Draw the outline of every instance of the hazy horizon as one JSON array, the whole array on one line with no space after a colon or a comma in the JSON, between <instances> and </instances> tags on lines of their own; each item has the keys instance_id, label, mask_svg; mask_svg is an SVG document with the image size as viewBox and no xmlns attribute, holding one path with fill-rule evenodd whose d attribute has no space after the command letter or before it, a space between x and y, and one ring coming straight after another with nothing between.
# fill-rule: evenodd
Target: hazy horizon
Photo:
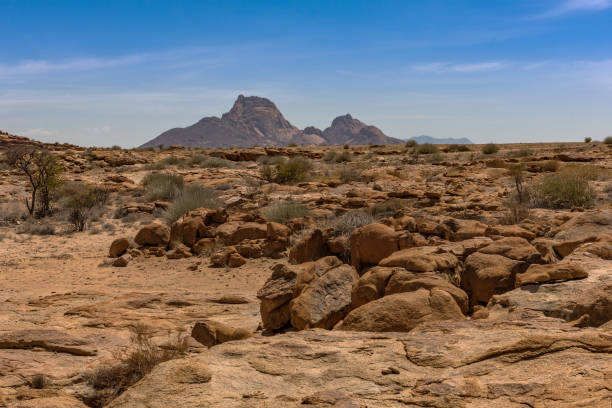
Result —
<instances>
[{"instance_id":1,"label":"hazy horizon","mask_svg":"<svg viewBox=\"0 0 612 408\"><path fill-rule=\"evenodd\" d=\"M239 94L267 97L275 103L287 120L301 129L307 126L328 127L334 117L348 113L394 137L404 139L421 135L443 138L468 138L475 143L582 141L587 136L599 141L612 133L612 0L553 0L506 2L472 1L467 6L441 1L409 2L326 1L273 3L245 1L224 2L100 1L25 2L8 0L0 4L5 34L0 41L0 130L45 141L104 146L136 147L170 128L188 126L207 116L218 116L228 111Z\"/></svg>"}]
</instances>

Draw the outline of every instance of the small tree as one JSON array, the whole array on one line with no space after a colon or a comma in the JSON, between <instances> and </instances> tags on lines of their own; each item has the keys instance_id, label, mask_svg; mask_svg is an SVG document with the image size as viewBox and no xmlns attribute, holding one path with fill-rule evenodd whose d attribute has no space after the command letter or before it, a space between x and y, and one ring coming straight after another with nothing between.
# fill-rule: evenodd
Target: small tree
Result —
<instances>
[{"instance_id":1,"label":"small tree","mask_svg":"<svg viewBox=\"0 0 612 408\"><path fill-rule=\"evenodd\" d=\"M72 222L76 231L84 231L90 211L98 202L96 191L93 187L79 182L72 182L64 185L61 190L61 203L63 207L69 211L68 216L70 222Z\"/></svg>"},{"instance_id":2,"label":"small tree","mask_svg":"<svg viewBox=\"0 0 612 408\"><path fill-rule=\"evenodd\" d=\"M40 150L33 147L24 146L10 150L7 154L7 163L25 174L28 179L32 191L30 200L26 199L26 204L29 214L32 215L36 212L39 216L43 217L51 213L51 202L53 197L52 193L59 187L61 183L60 176L62 167L57 157L50 152L45 150ZM36 205L39 202L38 211Z\"/></svg>"},{"instance_id":3,"label":"small tree","mask_svg":"<svg viewBox=\"0 0 612 408\"><path fill-rule=\"evenodd\" d=\"M517 192L518 201L522 204L525 198L525 194L523 182L524 181L523 176L524 164L520 163L521 164L516 164L512 165L508 168L510 175L515 183L515 187Z\"/></svg>"}]
</instances>

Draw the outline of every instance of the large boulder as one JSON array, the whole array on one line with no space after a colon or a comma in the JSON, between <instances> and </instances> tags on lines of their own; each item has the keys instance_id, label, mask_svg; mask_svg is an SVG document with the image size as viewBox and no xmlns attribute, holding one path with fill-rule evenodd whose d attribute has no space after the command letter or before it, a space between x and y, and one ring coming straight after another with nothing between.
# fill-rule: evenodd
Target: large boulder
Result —
<instances>
[{"instance_id":1,"label":"large boulder","mask_svg":"<svg viewBox=\"0 0 612 408\"><path fill-rule=\"evenodd\" d=\"M289 262L293 264L298 264L311 261L314 261L326 255L325 242L321 230L317 229L308 234L289 249Z\"/></svg>"},{"instance_id":2,"label":"large boulder","mask_svg":"<svg viewBox=\"0 0 612 408\"><path fill-rule=\"evenodd\" d=\"M428 289L422 288L415 291L392 294L363 305L351 311L337 328L341 330L387 332L405 332L411 330L421 323L429 321L455 319L463 319L464 315L454 299L448 292L437 288Z\"/></svg>"},{"instance_id":3,"label":"large boulder","mask_svg":"<svg viewBox=\"0 0 612 408\"><path fill-rule=\"evenodd\" d=\"M264 328L271 330L276 330L281 328L290 322L290 302L293 297L297 274L293 269L282 264L277 264L272 267L273 274L267 280L262 288L256 293L261 302L260 307L260 312Z\"/></svg>"},{"instance_id":4,"label":"large boulder","mask_svg":"<svg viewBox=\"0 0 612 408\"><path fill-rule=\"evenodd\" d=\"M170 229L167 225L155 222L145 226L139 231L134 239L137 244L143 246L162 246L164 247L168 245L170 238Z\"/></svg>"},{"instance_id":5,"label":"large boulder","mask_svg":"<svg viewBox=\"0 0 612 408\"><path fill-rule=\"evenodd\" d=\"M485 233L488 227L487 225L478 221L474 220L455 219L451 219L446 223L452 231L451 236L452 241L460 241L477 237L485 236Z\"/></svg>"},{"instance_id":6,"label":"large boulder","mask_svg":"<svg viewBox=\"0 0 612 408\"><path fill-rule=\"evenodd\" d=\"M129 247L130 245L129 240L126 238L116 238L111 244L109 250L109 256L113 258L119 257L125 253Z\"/></svg>"},{"instance_id":7,"label":"large boulder","mask_svg":"<svg viewBox=\"0 0 612 408\"><path fill-rule=\"evenodd\" d=\"M399 234L391 227L378 223L374 223L358 228L351 233L349 242L351 257L351 263L355 268L359 268L363 264L377 265L380 261L399 249Z\"/></svg>"},{"instance_id":8,"label":"large boulder","mask_svg":"<svg viewBox=\"0 0 612 408\"><path fill-rule=\"evenodd\" d=\"M541 263L542 261L541 255L539 251L525 239L520 237L507 237L495 241L479 250L480 253L501 255L514 260L523 261L529 263Z\"/></svg>"},{"instance_id":9,"label":"large boulder","mask_svg":"<svg viewBox=\"0 0 612 408\"><path fill-rule=\"evenodd\" d=\"M341 265L328 271L321 276L313 280L296 298L291 301L291 325L300 330L308 328L321 328L330 329L343 318L351 303L351 292L353 285L359 277L354 268L348 265Z\"/></svg>"},{"instance_id":10,"label":"large boulder","mask_svg":"<svg viewBox=\"0 0 612 408\"><path fill-rule=\"evenodd\" d=\"M499 225L495 226L490 226L486 229L485 234L487 236L517 237L523 238L529 241L533 240L536 236L536 234L518 225Z\"/></svg>"},{"instance_id":11,"label":"large boulder","mask_svg":"<svg viewBox=\"0 0 612 408\"><path fill-rule=\"evenodd\" d=\"M515 280L517 273L524 272L528 265L525 262L513 260L500 255L488 254L477 252L467 257L465 264L465 270L461 278L461 287L469 296L472 305L481 304L486 305L493 295L502 293L511 290L515 287Z\"/></svg>"},{"instance_id":12,"label":"large boulder","mask_svg":"<svg viewBox=\"0 0 612 408\"><path fill-rule=\"evenodd\" d=\"M229 222L217 227L216 231L218 236L225 245L234 245L239 243L244 240L250 240L266 238L268 233L268 229L267 224L252 222Z\"/></svg>"},{"instance_id":13,"label":"large boulder","mask_svg":"<svg viewBox=\"0 0 612 408\"><path fill-rule=\"evenodd\" d=\"M612 210L593 210L578 214L552 231L556 241L571 241L580 240L588 237L610 232L612 229Z\"/></svg>"},{"instance_id":14,"label":"large boulder","mask_svg":"<svg viewBox=\"0 0 612 408\"><path fill-rule=\"evenodd\" d=\"M394 268L377 266L372 268L362 275L354 286L351 295L352 300L351 307L353 309L380 298L384 296L388 281L393 274L400 271L404 271L404 268Z\"/></svg>"}]
</instances>

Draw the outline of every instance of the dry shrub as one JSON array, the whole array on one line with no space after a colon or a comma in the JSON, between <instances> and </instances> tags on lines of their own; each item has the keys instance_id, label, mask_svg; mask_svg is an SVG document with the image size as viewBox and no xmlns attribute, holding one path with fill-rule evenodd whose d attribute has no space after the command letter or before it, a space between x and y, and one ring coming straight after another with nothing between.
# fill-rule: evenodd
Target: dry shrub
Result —
<instances>
[{"instance_id":1,"label":"dry shrub","mask_svg":"<svg viewBox=\"0 0 612 408\"><path fill-rule=\"evenodd\" d=\"M275 203L262 209L262 215L269 221L276 222L284 224L291 219L308 215L309 211L308 207L301 203L290 201Z\"/></svg>"},{"instance_id":2,"label":"dry shrub","mask_svg":"<svg viewBox=\"0 0 612 408\"><path fill-rule=\"evenodd\" d=\"M326 219L321 226L321 229L332 229L332 236L343 236L348 237L357 228L377 222L377 221L372 215L360 210L356 210L347 212L340 216L331 217Z\"/></svg>"},{"instance_id":3,"label":"dry shrub","mask_svg":"<svg viewBox=\"0 0 612 408\"><path fill-rule=\"evenodd\" d=\"M605 168L593 165L570 165L562 168L560 172L562 174L566 174L575 177L590 181L605 181L612 178L612 170Z\"/></svg>"},{"instance_id":4,"label":"dry shrub","mask_svg":"<svg viewBox=\"0 0 612 408\"><path fill-rule=\"evenodd\" d=\"M196 154L188 159L185 164L190 167L211 168L231 168L236 166L232 161L200 154Z\"/></svg>"},{"instance_id":5,"label":"dry shrub","mask_svg":"<svg viewBox=\"0 0 612 408\"><path fill-rule=\"evenodd\" d=\"M463 144L452 144L447 147L447 151L450 152L468 152L472 150L467 146Z\"/></svg>"},{"instance_id":6,"label":"dry shrub","mask_svg":"<svg viewBox=\"0 0 612 408\"><path fill-rule=\"evenodd\" d=\"M215 190L196 184L186 185L179 193L177 197L170 203L167 209L164 213L164 217L168 223L172 223L189 211L203 207L203 208L214 209L218 208L220 204L217 193Z\"/></svg>"},{"instance_id":7,"label":"dry shrub","mask_svg":"<svg viewBox=\"0 0 612 408\"><path fill-rule=\"evenodd\" d=\"M312 164L310 160L302 156L297 156L287 160L283 160L273 165L267 164L263 165L261 171L262 177L269 181L278 183L280 184L300 182L306 180L312 167Z\"/></svg>"},{"instance_id":8,"label":"dry shrub","mask_svg":"<svg viewBox=\"0 0 612 408\"><path fill-rule=\"evenodd\" d=\"M532 184L527 191L532 207L559 209L577 207L583 207L587 208L592 206L596 197L596 193L589 185L588 181L583 178L570 174L557 173L544 176Z\"/></svg>"},{"instance_id":9,"label":"dry shrub","mask_svg":"<svg viewBox=\"0 0 612 408\"><path fill-rule=\"evenodd\" d=\"M387 217L392 216L400 209L404 208L406 206L406 202L399 198L393 198L382 202L376 203L367 208L366 212L374 218L379 219Z\"/></svg>"},{"instance_id":10,"label":"dry shrub","mask_svg":"<svg viewBox=\"0 0 612 408\"><path fill-rule=\"evenodd\" d=\"M405 146L407 148L412 148L418 145L418 142L414 140L411 139L406 141Z\"/></svg>"},{"instance_id":11,"label":"dry shrub","mask_svg":"<svg viewBox=\"0 0 612 408\"><path fill-rule=\"evenodd\" d=\"M15 222L21 220L26 219L28 214L27 210L24 204L16 201L9 202L0 204L0 220L10 222Z\"/></svg>"},{"instance_id":12,"label":"dry shrub","mask_svg":"<svg viewBox=\"0 0 612 408\"><path fill-rule=\"evenodd\" d=\"M496 159L491 159L486 161L485 166L491 168L505 168L507 167L507 163L503 159L499 158L494 158Z\"/></svg>"},{"instance_id":13,"label":"dry shrub","mask_svg":"<svg viewBox=\"0 0 612 408\"><path fill-rule=\"evenodd\" d=\"M485 145L482 147L482 153L488 155L496 153L499 151L499 147L495 144L494 143L490 143Z\"/></svg>"},{"instance_id":14,"label":"dry shrub","mask_svg":"<svg viewBox=\"0 0 612 408\"><path fill-rule=\"evenodd\" d=\"M607 145L612 146L612 136L610 136L606 137L603 141L603 143Z\"/></svg>"},{"instance_id":15,"label":"dry shrub","mask_svg":"<svg viewBox=\"0 0 612 408\"><path fill-rule=\"evenodd\" d=\"M170 200L178 196L181 192L184 186L184 181L182 175L167 173L150 173L143 178L142 183L145 189L145 198L150 201L163 200Z\"/></svg>"},{"instance_id":16,"label":"dry shrub","mask_svg":"<svg viewBox=\"0 0 612 408\"><path fill-rule=\"evenodd\" d=\"M426 154L424 155L438 153L439 151L438 147L435 145L427 143L424 144L416 146L413 151L414 154Z\"/></svg>"},{"instance_id":17,"label":"dry shrub","mask_svg":"<svg viewBox=\"0 0 612 408\"><path fill-rule=\"evenodd\" d=\"M40 221L30 218L25 222L18 227L16 231L19 234L42 235L55 235L56 231L55 226L48 221Z\"/></svg>"},{"instance_id":18,"label":"dry shrub","mask_svg":"<svg viewBox=\"0 0 612 408\"><path fill-rule=\"evenodd\" d=\"M323 157L322 160L328 162L339 163L348 162L352 161L352 157L351 153L347 151L339 152L332 151L328 151Z\"/></svg>"},{"instance_id":19,"label":"dry shrub","mask_svg":"<svg viewBox=\"0 0 612 408\"><path fill-rule=\"evenodd\" d=\"M127 351L114 355L118 363L99 366L85 376L88 384L96 391L93 397L85 401L90 407L103 407L150 372L160 363L184 356L188 348L188 337L179 332L173 340L172 337L166 346L162 349L153 343L151 330L146 325L139 323L130 329L131 333L131 346Z\"/></svg>"},{"instance_id":20,"label":"dry shrub","mask_svg":"<svg viewBox=\"0 0 612 408\"><path fill-rule=\"evenodd\" d=\"M345 184L362 180L362 174L361 170L353 167L347 166L342 166L337 172L338 178Z\"/></svg>"}]
</instances>

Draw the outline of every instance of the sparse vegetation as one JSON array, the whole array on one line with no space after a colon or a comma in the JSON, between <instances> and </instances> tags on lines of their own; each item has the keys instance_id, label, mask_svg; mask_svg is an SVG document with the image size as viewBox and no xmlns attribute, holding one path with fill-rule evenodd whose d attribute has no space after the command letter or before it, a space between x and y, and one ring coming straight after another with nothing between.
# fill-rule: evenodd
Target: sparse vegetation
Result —
<instances>
[{"instance_id":1,"label":"sparse vegetation","mask_svg":"<svg viewBox=\"0 0 612 408\"><path fill-rule=\"evenodd\" d=\"M181 192L184 186L183 178L181 175L168 173L150 173L143 178L142 183L145 189L145 198L150 201L163 200L171 200L177 197Z\"/></svg>"},{"instance_id":2,"label":"sparse vegetation","mask_svg":"<svg viewBox=\"0 0 612 408\"><path fill-rule=\"evenodd\" d=\"M411 139L406 141L405 146L407 148L412 148L418 145L418 143L414 140Z\"/></svg>"},{"instance_id":3,"label":"sparse vegetation","mask_svg":"<svg viewBox=\"0 0 612 408\"><path fill-rule=\"evenodd\" d=\"M374 223L377 221L373 216L363 211L357 210L347 212L341 216L337 216L326 219L321 227L323 229L329 228L333 230L332 235L337 236L344 236L348 238L353 231L357 228Z\"/></svg>"},{"instance_id":4,"label":"sparse vegetation","mask_svg":"<svg viewBox=\"0 0 612 408\"><path fill-rule=\"evenodd\" d=\"M583 207L587 208L592 206L596 197L596 193L589 185L588 181L582 177L565 173L557 173L544 176L530 186L528 192L531 205L535 207L557 209L577 207Z\"/></svg>"},{"instance_id":5,"label":"sparse vegetation","mask_svg":"<svg viewBox=\"0 0 612 408\"><path fill-rule=\"evenodd\" d=\"M568 175L571 177L581 178L588 181L604 181L609 180L612 176L612 169L609 169L593 165L570 165L562 168L560 172L561 174Z\"/></svg>"},{"instance_id":6,"label":"sparse vegetation","mask_svg":"<svg viewBox=\"0 0 612 408\"><path fill-rule=\"evenodd\" d=\"M396 212L398 210L405 207L406 205L405 201L401 199L397 198L393 198L382 202L376 203L367 208L366 212L373 217L377 219L393 216Z\"/></svg>"},{"instance_id":7,"label":"sparse vegetation","mask_svg":"<svg viewBox=\"0 0 612 408\"><path fill-rule=\"evenodd\" d=\"M436 153L429 155L427 158L427 162L434 164L436 164L444 162L445 158L441 153Z\"/></svg>"},{"instance_id":8,"label":"sparse vegetation","mask_svg":"<svg viewBox=\"0 0 612 408\"><path fill-rule=\"evenodd\" d=\"M584 140L585 143L590 143L592 140L592 138L588 137L587 136Z\"/></svg>"},{"instance_id":9,"label":"sparse vegetation","mask_svg":"<svg viewBox=\"0 0 612 408\"><path fill-rule=\"evenodd\" d=\"M220 158L198 154L191 156L186 162L185 165L189 167L210 168L230 168L235 167L235 164L231 161Z\"/></svg>"},{"instance_id":10,"label":"sparse vegetation","mask_svg":"<svg viewBox=\"0 0 612 408\"><path fill-rule=\"evenodd\" d=\"M603 141L603 143L609 146L612 146L612 136L610 136L606 137Z\"/></svg>"},{"instance_id":11,"label":"sparse vegetation","mask_svg":"<svg viewBox=\"0 0 612 408\"><path fill-rule=\"evenodd\" d=\"M305 180L308 176L309 171L312 169L312 164L310 160L302 156L297 156L287 160L283 160L273 165L264 165L261 170L262 177L269 181L282 184L300 182Z\"/></svg>"},{"instance_id":12,"label":"sparse vegetation","mask_svg":"<svg viewBox=\"0 0 612 408\"><path fill-rule=\"evenodd\" d=\"M509 154L509 156L514 157L518 157L516 158L523 157L529 157L533 155L533 151L527 148L520 148L522 149L511 151Z\"/></svg>"},{"instance_id":13,"label":"sparse vegetation","mask_svg":"<svg viewBox=\"0 0 612 408\"><path fill-rule=\"evenodd\" d=\"M354 167L348 166L342 166L338 171L338 176L342 182L342 183L346 184L359 181L362 179L362 174L360 170Z\"/></svg>"},{"instance_id":14,"label":"sparse vegetation","mask_svg":"<svg viewBox=\"0 0 612 408\"><path fill-rule=\"evenodd\" d=\"M56 227L47 220L40 221L35 219L29 219L19 226L16 231L19 234L42 235L54 235L56 232Z\"/></svg>"},{"instance_id":15,"label":"sparse vegetation","mask_svg":"<svg viewBox=\"0 0 612 408\"><path fill-rule=\"evenodd\" d=\"M103 407L122 393L129 387L137 382L161 363L184 356L188 348L187 336L178 333L163 349L153 343L151 329L139 323L131 329L131 347L126 351L115 356L118 363L100 366L85 376L87 382L96 392L94 396L84 401L91 407Z\"/></svg>"},{"instance_id":16,"label":"sparse vegetation","mask_svg":"<svg viewBox=\"0 0 612 408\"><path fill-rule=\"evenodd\" d=\"M494 154L498 152L499 151L499 147L495 144L494 143L490 143L485 145L482 147L482 153L488 155Z\"/></svg>"},{"instance_id":17,"label":"sparse vegetation","mask_svg":"<svg viewBox=\"0 0 612 408\"><path fill-rule=\"evenodd\" d=\"M348 162L352 161L352 157L351 153L347 151L339 152L332 151L328 151L323 157L322 160L326 161L327 162L339 163Z\"/></svg>"},{"instance_id":18,"label":"sparse vegetation","mask_svg":"<svg viewBox=\"0 0 612 408\"><path fill-rule=\"evenodd\" d=\"M438 147L435 145L427 143L424 144L416 146L413 151L414 154L422 154L424 155L438 153L439 151Z\"/></svg>"},{"instance_id":19,"label":"sparse vegetation","mask_svg":"<svg viewBox=\"0 0 612 408\"><path fill-rule=\"evenodd\" d=\"M92 186L78 182L71 182L63 185L59 193L59 200L62 207L68 211L68 220L73 224L75 231L84 231L88 220L91 216L91 212L94 207L102 205L106 198L102 193L97 194L96 189Z\"/></svg>"},{"instance_id":20,"label":"sparse vegetation","mask_svg":"<svg viewBox=\"0 0 612 408\"><path fill-rule=\"evenodd\" d=\"M309 211L308 207L301 203L292 201L287 201L274 204L262 209L262 215L269 221L285 224L290 219L301 217L308 215Z\"/></svg>"},{"instance_id":21,"label":"sparse vegetation","mask_svg":"<svg viewBox=\"0 0 612 408\"><path fill-rule=\"evenodd\" d=\"M452 144L448 146L447 151L450 152L468 152L472 150L467 146L462 144L461 144Z\"/></svg>"},{"instance_id":22,"label":"sparse vegetation","mask_svg":"<svg viewBox=\"0 0 612 408\"><path fill-rule=\"evenodd\" d=\"M172 223L189 211L202 207L204 208L215 209L220 205L217 194L214 190L197 184L192 184L184 186L184 187L169 205L167 210L164 213L164 217L168 223Z\"/></svg>"}]
</instances>

